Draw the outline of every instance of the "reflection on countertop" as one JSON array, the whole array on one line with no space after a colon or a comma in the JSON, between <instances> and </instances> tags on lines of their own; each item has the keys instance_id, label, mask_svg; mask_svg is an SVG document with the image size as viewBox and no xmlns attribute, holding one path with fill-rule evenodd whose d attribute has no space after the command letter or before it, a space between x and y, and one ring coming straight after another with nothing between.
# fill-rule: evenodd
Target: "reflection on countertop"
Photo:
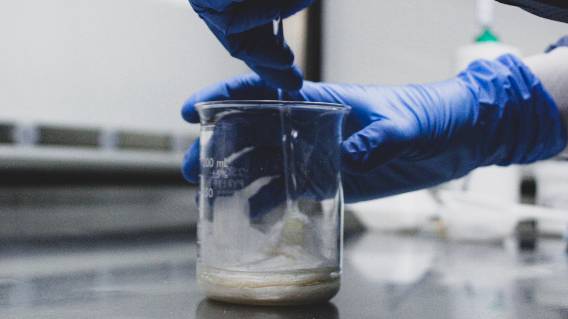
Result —
<instances>
[{"instance_id":1,"label":"reflection on countertop","mask_svg":"<svg viewBox=\"0 0 568 319\"><path fill-rule=\"evenodd\" d=\"M207 300L197 289L194 276L196 247L192 236L156 236L150 239L144 238L97 241L61 242L46 244L18 244L0 247L0 318L200 318L311 318L539 318L568 319L568 258L563 251L562 242L554 240L542 240L537 253L523 254L515 251L514 245L494 246L446 242L437 239L402 235L366 233L349 239L345 244L344 272L341 291L330 303L303 307L250 307L224 304Z\"/></svg>"},{"instance_id":2,"label":"reflection on countertop","mask_svg":"<svg viewBox=\"0 0 568 319\"><path fill-rule=\"evenodd\" d=\"M289 307L283 307L259 306L255 307L240 305L233 305L204 299L198 305L196 313L196 319L222 318L231 319L241 319L245 318L250 319L293 319L316 318L337 319L339 316L337 307L332 303L327 303L312 305Z\"/></svg>"}]
</instances>

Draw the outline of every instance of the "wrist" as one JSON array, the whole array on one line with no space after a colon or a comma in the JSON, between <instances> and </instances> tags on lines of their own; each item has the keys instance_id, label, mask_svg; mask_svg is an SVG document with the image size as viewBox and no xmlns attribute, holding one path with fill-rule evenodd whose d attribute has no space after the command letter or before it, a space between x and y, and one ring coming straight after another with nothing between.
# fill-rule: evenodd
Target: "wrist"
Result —
<instances>
[{"instance_id":1,"label":"wrist","mask_svg":"<svg viewBox=\"0 0 568 319\"><path fill-rule=\"evenodd\" d=\"M494 164L504 166L512 164L525 164L552 157L560 153L566 146L566 129L558 108L550 94L545 90L541 82L521 60L511 55L505 55L493 61L480 60L471 64L468 69L460 74L459 78L477 99L478 115L476 119L476 125L479 133L481 166Z\"/></svg>"}]
</instances>

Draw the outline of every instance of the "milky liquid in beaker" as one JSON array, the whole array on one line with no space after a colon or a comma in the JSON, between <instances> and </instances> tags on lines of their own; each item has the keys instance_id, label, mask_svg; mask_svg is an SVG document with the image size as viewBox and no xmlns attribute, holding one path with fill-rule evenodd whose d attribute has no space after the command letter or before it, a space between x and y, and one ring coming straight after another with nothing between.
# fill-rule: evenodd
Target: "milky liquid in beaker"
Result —
<instances>
[{"instance_id":1,"label":"milky liquid in beaker","mask_svg":"<svg viewBox=\"0 0 568 319\"><path fill-rule=\"evenodd\" d=\"M198 266L198 282L200 286L209 296L222 301L237 303L264 305L281 305L304 304L329 300L340 290L340 274L338 270L333 268L322 268L303 271L273 272L252 272L232 271L204 266Z\"/></svg>"},{"instance_id":2,"label":"milky liquid in beaker","mask_svg":"<svg viewBox=\"0 0 568 319\"><path fill-rule=\"evenodd\" d=\"M298 245L298 239L291 241L284 234L286 220L281 220L272 226L268 234L250 227L244 218L239 217L234 210L225 216L232 216L222 221L217 220L216 224L224 228L223 224L230 223L236 230L246 226L250 228L237 239L233 238L229 239L235 248L235 241L241 241L247 245L247 249L241 250L235 250L235 254L231 256L222 248L217 251L232 260L243 260L238 263L224 263L214 266L198 263L198 282L202 290L210 297L218 300L236 303L268 305L279 305L304 304L328 300L336 294L340 287L340 269L323 256L315 256L306 249L315 244L308 234L300 240L305 246ZM227 203L223 207L235 207L229 198ZM308 228L303 228L308 232L315 230ZM257 181L262 184L267 181Z\"/></svg>"},{"instance_id":3,"label":"milky liquid in beaker","mask_svg":"<svg viewBox=\"0 0 568 319\"><path fill-rule=\"evenodd\" d=\"M326 300L334 296L339 289L340 281L339 276L340 270L334 263L332 256L318 256L310 252L310 246L320 246L310 237L319 236L308 232L315 231L310 227L304 228L309 234L303 234L301 241L303 245L298 244L298 240L294 241L286 240L283 235L285 220L281 220L274 224L267 233L250 227L242 216L233 210L223 215L222 220L218 220L214 223L224 229L227 222L235 229L249 228L239 238L227 237L227 245L237 249L231 251L223 248L221 240L217 240L217 247L204 246L203 249L216 249L207 253L214 259L221 259L213 256L217 253L225 259L236 261L232 263L220 263L216 265L198 263L198 281L200 286L210 298L237 303L256 304L300 304ZM237 241L245 244L247 249L239 249ZM232 206L229 199L226 207Z\"/></svg>"}]
</instances>

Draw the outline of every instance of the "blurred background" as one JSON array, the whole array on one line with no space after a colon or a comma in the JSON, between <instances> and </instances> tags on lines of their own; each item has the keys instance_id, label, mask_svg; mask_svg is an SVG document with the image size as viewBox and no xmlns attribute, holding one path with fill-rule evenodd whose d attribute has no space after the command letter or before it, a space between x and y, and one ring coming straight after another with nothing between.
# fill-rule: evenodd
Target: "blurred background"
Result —
<instances>
[{"instance_id":1,"label":"blurred background","mask_svg":"<svg viewBox=\"0 0 568 319\"><path fill-rule=\"evenodd\" d=\"M0 238L33 238L75 236L188 228L194 224L197 214L193 199L194 188L183 182L179 172L180 161L184 152L198 134L198 126L184 123L180 116L180 106L192 92L222 79L248 71L242 63L230 57L184 0L139 0L134 7L130 1L7 0L0 3L0 89L0 188ZM309 79L336 82L370 83L386 85L435 81L451 77L466 65L469 59L485 52L464 53L486 26L502 41L497 53L512 51L525 56L542 52L546 46L568 32L568 26L536 17L517 8L496 3L493 11L481 17L475 1L446 0L427 3L420 1L364 1L353 3L333 0L318 4L286 21L286 37ZM455 187L469 189L490 197L520 202L524 185L526 201L547 205L567 209L566 194L542 193L559 187L546 187L551 183L568 183L568 169L559 169L560 173L548 174L564 164L552 162L541 170L532 167L488 170ZM393 199L353 206L352 211L361 210L364 221L383 228L415 228L433 215L421 205L408 205L409 196L430 202L430 196L421 194L401 196L401 205ZM539 171L542 178L537 186L536 176Z\"/></svg>"},{"instance_id":2,"label":"blurred background","mask_svg":"<svg viewBox=\"0 0 568 319\"><path fill-rule=\"evenodd\" d=\"M199 127L182 122L179 110L185 99L198 89L234 75L249 72L244 64L230 57L184 0L1 0L0 9L0 251L18 254L57 247L64 241L104 241L111 238L168 238L174 234L192 238L198 214L194 200L196 188L182 181L180 163L186 149L198 135ZM337 82L370 83L387 85L436 81L452 77L472 59L510 51L525 56L541 53L547 46L568 33L568 25L539 18L517 8L495 3L493 13L481 13L473 0L344 1L326 0L285 21L286 37L309 80ZM568 162L553 160L531 166L482 169L459 181L433 189L345 207L347 231L363 230L388 236L417 236L419 241L410 243L406 237L395 258L378 259L361 252L374 245L364 240L360 249L346 255L362 264L361 273L390 259L392 268L372 268L376 280L376 269L383 269L384 276L405 282L414 280L434 256L431 238L492 246L491 256L499 256L510 247L536 251L538 239L552 240L559 247L568 231ZM475 45L475 39L489 29L500 41ZM13 276L20 267L7 268L0 276L0 306L2 302L2 275ZM378 250L377 256L389 256L392 252ZM565 248L559 248L553 254L562 255ZM386 243L400 242L389 237ZM410 265L406 273L400 265Z\"/></svg>"}]
</instances>

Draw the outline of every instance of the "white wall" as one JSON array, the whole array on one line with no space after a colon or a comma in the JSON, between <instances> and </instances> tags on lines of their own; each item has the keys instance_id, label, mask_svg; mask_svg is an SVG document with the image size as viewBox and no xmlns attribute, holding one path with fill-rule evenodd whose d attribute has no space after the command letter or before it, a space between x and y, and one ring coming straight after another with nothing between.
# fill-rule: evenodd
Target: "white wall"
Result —
<instances>
[{"instance_id":1,"label":"white wall","mask_svg":"<svg viewBox=\"0 0 568 319\"><path fill-rule=\"evenodd\" d=\"M440 80L450 77L453 73L455 49L464 44L470 43L479 31L475 21L475 0L437 0L433 1L413 0L359 0L355 1L335 0L324 0L324 55L324 79L333 82L342 82L396 84ZM517 8L496 3L495 21L495 30L504 42L517 46L526 54L532 54L543 51L548 44L555 41L561 36L568 34L568 24L549 21L532 15Z\"/></svg>"},{"instance_id":2,"label":"white wall","mask_svg":"<svg viewBox=\"0 0 568 319\"><path fill-rule=\"evenodd\" d=\"M229 76L248 71L244 65L230 57L192 10L186 0L1 0L0 5L0 119L36 122L48 122L92 126L108 125L132 128L184 130L188 127L179 116L180 106L191 93L204 86Z\"/></svg>"}]
</instances>

